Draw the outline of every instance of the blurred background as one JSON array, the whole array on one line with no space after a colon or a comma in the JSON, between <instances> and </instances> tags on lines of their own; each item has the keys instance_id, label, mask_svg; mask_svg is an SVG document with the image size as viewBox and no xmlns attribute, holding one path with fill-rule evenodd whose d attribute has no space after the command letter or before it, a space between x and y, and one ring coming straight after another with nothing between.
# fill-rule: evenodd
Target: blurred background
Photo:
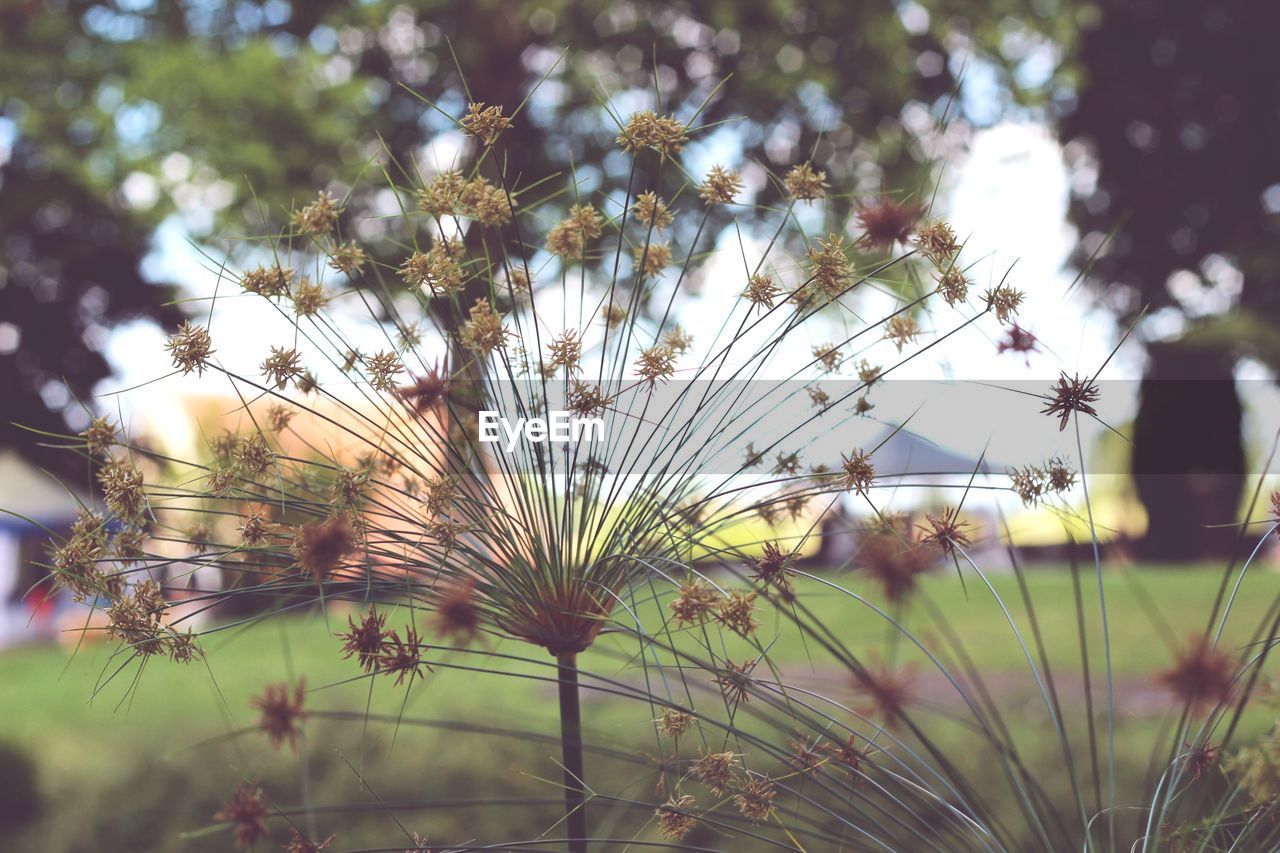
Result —
<instances>
[{"instance_id":1,"label":"blurred background","mask_svg":"<svg viewBox=\"0 0 1280 853\"><path fill-rule=\"evenodd\" d=\"M1097 493L1110 560L1187 573L1236 547L1236 522L1269 465L1280 411L1274 381L1280 362L1280 67L1271 52L1280 14L1267 0L1208 2L1021 0L888 2L716 0L695 3L522 0L313 0L294 2L0 0L0 387L5 393L0 458L0 646L31 644L57 635L61 603L40 594L46 526L60 529L74 520L80 496L58 484L85 479L72 454L44 450L31 430L78 433L99 410L115 414L134 432L184 433L211 403L177 380L122 398L111 393L156 379L163 338L217 284L200 252L231 259L262 210L286 211L328 185L370 195L360 204L377 210L378 181L359 180L382 147L426 174L454 161L464 144L448 117L425 106L422 96L457 116L471 99L514 107L538 88L506 139L511 171L542 175L569 158L589 193L627 180L603 97L621 113L654 107L655 80L671 112L707 101L705 132L685 154L695 173L716 162L740 164L750 196L767 187L767 173L811 157L841 190L871 193L907 187L932 195L980 262L974 278L995 280L1014 260L1035 349L1010 353L997 342L951 354L946 378L1052 381L1061 369L1116 380L1114 433L1098 430L1089 452L1109 460ZM29 648L0 655L0 684L39 681L46 706L33 707L7 687L1 704L14 741L48 748L11 750L13 770L0 769L0 828L60 817L62 824L120 812L119 800L163 795L138 786L77 787L75 769L108 728L140 729L99 706L88 712L83 678L55 679L65 658ZM1061 521L1012 503L1015 525L1050 566L1071 555ZM109 755L85 772L111 775ZM1107 356L1132 326L1130 342L1109 362ZM947 448L966 459L982 449L976 446Z\"/></svg>"}]
</instances>

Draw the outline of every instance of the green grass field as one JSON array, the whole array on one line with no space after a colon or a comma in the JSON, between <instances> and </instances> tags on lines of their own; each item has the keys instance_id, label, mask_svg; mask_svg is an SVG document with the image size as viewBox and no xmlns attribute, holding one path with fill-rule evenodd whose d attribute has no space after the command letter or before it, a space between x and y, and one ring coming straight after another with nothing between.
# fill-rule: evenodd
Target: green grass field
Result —
<instances>
[{"instance_id":1,"label":"green grass field","mask_svg":"<svg viewBox=\"0 0 1280 853\"><path fill-rule=\"evenodd\" d=\"M34 756L46 805L43 815L13 838L14 849L81 850L86 826L139 850L225 849L225 836L206 835L178 842L177 832L206 826L221 797L243 778L273 779L282 787L296 785L298 760L286 750L276 754L251 727L255 717L248 700L267 682L306 676L309 708L320 713L309 723L306 759L311 769L306 795L318 803L371 799L362 778L384 799L495 795L554 798L553 745L536 739L556 732L554 670L546 653L511 643L490 643L482 654L440 652L432 657L436 670L408 691L364 678L354 661L342 660L333 632L346 626L346 615L330 612L268 619L254 625L221 629L205 637L206 660L183 667L158 659L140 670L105 643L89 643L73 657L65 647L23 648L0 653L0 734ZM1166 715L1150 674L1170 662L1174 645L1202 628L1221 581L1221 569L1143 569L1105 573L1113 664L1127 756L1144 762ZM979 577L940 574L925 581L920 598L900 618L923 643L951 662L939 614L1001 700L1015 709L1007 721L1031 743L1043 735L1043 710L1021 646L995 597ZM882 595L850 575L828 578L848 592L808 579L798 584L799 601L856 653L919 662L926 660L857 594L882 607ZM1064 706L1076 707L1084 695L1075 594L1070 572L1045 567L1026 574L1038 624ZM847 692L848 676L777 613L763 613L758 637L787 677L815 682L831 693ZM584 715L593 742L654 744L648 704L588 695ZM1280 575L1255 567L1242 586L1223 636L1234 648L1247 643L1280 594ZM606 635L582 660L583 670L634 684L643 676L630 654L635 639ZM1095 575L1084 566L1081 577L1094 687L1102 685L1102 650ZM1013 575L989 578L1025 642L1032 642L1032 624ZM923 705L946 704L949 698L927 664L919 667ZM467 830L459 815L419 814L424 827L443 834ZM659 607L640 601L635 614L649 632L660 626ZM1247 734L1270 727L1270 714L1262 710L1246 718ZM508 738L466 734L457 724L498 727ZM746 641L725 650L735 660L752 656ZM674 636L674 641L693 650L693 636ZM140 822L156 837L137 835ZM490 674L496 668L520 678Z\"/></svg>"}]
</instances>

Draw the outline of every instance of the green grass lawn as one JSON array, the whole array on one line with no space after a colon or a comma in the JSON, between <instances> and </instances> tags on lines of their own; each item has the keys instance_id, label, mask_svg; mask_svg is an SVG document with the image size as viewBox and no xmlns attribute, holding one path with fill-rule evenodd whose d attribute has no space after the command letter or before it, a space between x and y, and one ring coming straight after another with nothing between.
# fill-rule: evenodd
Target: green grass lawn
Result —
<instances>
[{"instance_id":1,"label":"green grass lawn","mask_svg":"<svg viewBox=\"0 0 1280 853\"><path fill-rule=\"evenodd\" d=\"M309 708L348 719L319 716L309 724L308 760L316 778L309 795L317 802L369 798L360 783L366 764L399 799L406 784L426 798L491 789L533 797L555 797L557 790L538 775L554 776L553 745L535 739L556 732L554 670L546 653L508 642L489 643L484 654L442 653L432 659L437 669L409 691L363 677L355 661L342 660L333 632L346 626L345 615L312 613L215 631L203 639L207 659L183 667L158 659L140 670L104 643L89 644L72 657L66 648L24 648L0 653L0 737L23 745L35 757L47 806L44 817L18 839L40 838L45 850L74 850L84 825L108 826L127 833L129 808L165 814L164 843L130 837L135 849L173 849L175 827L194 829L206 824L220 797L243 778L295 779L297 760L287 751L274 753L251 727L255 717L248 700L266 683L306 676ZM1222 578L1219 568L1142 569L1104 574L1117 692L1152 691L1150 673L1170 663L1174 645L1203 627ZM1022 647L992 592L980 578L968 573L963 588L952 572L927 578L918 603L896 616L944 662L956 658L945 637L960 636L967 655L1015 709L1008 722L1031 742L1043 735L1044 714L1022 695L1038 696ZM927 660L870 605L887 608L879 591L849 574L828 579L842 590L810 579L797 583L798 600L853 652L902 662ZM1081 693L1080 641L1072 578L1061 568L1039 567L1025 575L1041 635L1066 705ZM842 689L848 678L814 642L805 642L784 616L763 611L758 636L782 672ZM646 703L588 697L585 718L593 742L652 744L652 710ZM1224 632L1224 642L1236 647L1247 643L1280 594L1280 576L1256 567L1246 579ZM583 670L637 684L644 674L633 658L634 638L607 635L582 659ZM1081 574L1094 683L1100 684L1103 663L1096 577L1089 566ZM1013 575L989 578L1024 641L1032 643L1032 626ZM1158 711L1121 722L1131 733L1133 760L1144 760L1163 717ZM637 602L635 612L646 631L658 631L662 610L652 602ZM452 728L458 724L499 727L511 737L478 740ZM734 661L752 656L752 646L736 640L724 649ZM1253 734L1271 724L1269 711L1249 716L1245 730ZM223 837L192 838L188 849L222 849ZM445 775L428 783L413 780L423 761ZM697 653L695 635L671 635L678 646ZM441 833L456 828L437 816L428 824ZM942 629L924 602L931 602L950 629Z\"/></svg>"}]
</instances>

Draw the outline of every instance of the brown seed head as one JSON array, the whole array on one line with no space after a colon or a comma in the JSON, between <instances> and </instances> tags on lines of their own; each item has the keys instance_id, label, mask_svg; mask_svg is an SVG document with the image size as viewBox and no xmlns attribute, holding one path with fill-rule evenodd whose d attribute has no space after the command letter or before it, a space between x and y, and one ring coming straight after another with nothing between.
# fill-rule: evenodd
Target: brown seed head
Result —
<instances>
[{"instance_id":1,"label":"brown seed head","mask_svg":"<svg viewBox=\"0 0 1280 853\"><path fill-rule=\"evenodd\" d=\"M180 370L184 376L194 370L200 376L209 364L209 360L213 352L210 334L206 328L194 325L188 321L184 321L177 331L168 340L165 346L170 354L174 368Z\"/></svg>"},{"instance_id":2,"label":"brown seed head","mask_svg":"<svg viewBox=\"0 0 1280 853\"><path fill-rule=\"evenodd\" d=\"M238 788L220 811L214 814L214 820L232 824L234 844L239 848L246 849L251 847L259 840L267 836L268 832L266 821L270 813L265 803L261 789L256 786L245 783Z\"/></svg>"},{"instance_id":3,"label":"brown seed head","mask_svg":"<svg viewBox=\"0 0 1280 853\"><path fill-rule=\"evenodd\" d=\"M257 726L264 733L275 747L286 742L296 751L301 733L301 723L308 714L304 709L305 679L300 679L292 690L286 682L267 684L262 694L251 699L250 704L261 713Z\"/></svg>"},{"instance_id":4,"label":"brown seed head","mask_svg":"<svg viewBox=\"0 0 1280 853\"><path fill-rule=\"evenodd\" d=\"M815 171L809 161L792 167L784 177L784 183L787 193L796 201L809 201L823 198L826 194L826 173L822 171Z\"/></svg>"}]
</instances>

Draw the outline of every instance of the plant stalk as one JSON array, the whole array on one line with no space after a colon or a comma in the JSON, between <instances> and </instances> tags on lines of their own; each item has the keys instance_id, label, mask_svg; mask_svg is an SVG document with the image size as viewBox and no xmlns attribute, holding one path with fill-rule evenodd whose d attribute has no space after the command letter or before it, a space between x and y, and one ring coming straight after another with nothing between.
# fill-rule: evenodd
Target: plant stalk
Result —
<instances>
[{"instance_id":1,"label":"plant stalk","mask_svg":"<svg viewBox=\"0 0 1280 853\"><path fill-rule=\"evenodd\" d=\"M583 778L583 751L579 697L579 683L576 653L568 652L557 656L564 792L568 846L570 853L587 853L587 825L585 808Z\"/></svg>"}]
</instances>

